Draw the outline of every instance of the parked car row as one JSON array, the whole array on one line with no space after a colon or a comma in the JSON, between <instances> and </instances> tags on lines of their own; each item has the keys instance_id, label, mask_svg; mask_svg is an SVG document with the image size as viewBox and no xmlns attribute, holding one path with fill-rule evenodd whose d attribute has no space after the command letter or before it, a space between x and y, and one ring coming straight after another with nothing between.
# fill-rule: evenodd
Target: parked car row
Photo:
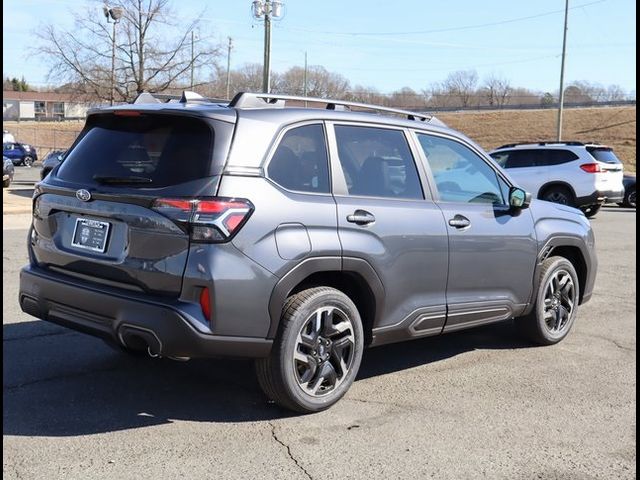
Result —
<instances>
[{"instance_id":1,"label":"parked car row","mask_svg":"<svg viewBox=\"0 0 640 480\"><path fill-rule=\"evenodd\" d=\"M29 144L17 142L5 142L3 145L3 155L11 160L14 165L23 165L29 167L38 159L37 153L35 148Z\"/></svg>"}]
</instances>

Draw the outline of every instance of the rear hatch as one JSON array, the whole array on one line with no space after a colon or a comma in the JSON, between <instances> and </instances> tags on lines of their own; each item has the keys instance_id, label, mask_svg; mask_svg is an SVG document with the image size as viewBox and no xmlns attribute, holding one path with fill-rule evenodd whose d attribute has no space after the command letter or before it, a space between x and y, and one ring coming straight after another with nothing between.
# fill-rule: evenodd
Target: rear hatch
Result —
<instances>
[{"instance_id":1,"label":"rear hatch","mask_svg":"<svg viewBox=\"0 0 640 480\"><path fill-rule=\"evenodd\" d=\"M31 241L32 261L40 266L91 282L167 296L177 296L180 292L190 244L188 219L182 211L168 216L165 208L156 208L166 199L188 199L215 196L233 132L234 114L228 117L230 121L155 111L114 110L91 115L84 129L60 166L37 187Z\"/></svg>"},{"instance_id":2,"label":"rear hatch","mask_svg":"<svg viewBox=\"0 0 640 480\"><path fill-rule=\"evenodd\" d=\"M619 192L623 190L623 165L610 147L602 146L588 146L587 150L600 166L601 173L597 176L596 188L599 190Z\"/></svg>"}]
</instances>

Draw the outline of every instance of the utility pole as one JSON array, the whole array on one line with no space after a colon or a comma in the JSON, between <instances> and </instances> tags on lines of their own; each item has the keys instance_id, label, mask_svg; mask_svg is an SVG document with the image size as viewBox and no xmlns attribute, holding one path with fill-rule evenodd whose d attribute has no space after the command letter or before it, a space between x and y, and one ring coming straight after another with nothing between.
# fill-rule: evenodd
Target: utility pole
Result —
<instances>
[{"instance_id":1,"label":"utility pole","mask_svg":"<svg viewBox=\"0 0 640 480\"><path fill-rule=\"evenodd\" d=\"M228 36L228 49L227 62L226 83L226 99L230 99L230 62L232 46L232 38Z\"/></svg>"},{"instance_id":2,"label":"utility pole","mask_svg":"<svg viewBox=\"0 0 640 480\"><path fill-rule=\"evenodd\" d=\"M307 98L307 73L308 69L307 56L307 51L305 51L304 73L304 77L303 83L304 81L303 90L303 96ZM308 103L305 99L305 107L307 107Z\"/></svg>"},{"instance_id":3,"label":"utility pole","mask_svg":"<svg viewBox=\"0 0 640 480\"><path fill-rule=\"evenodd\" d=\"M195 63L194 54L194 32L195 31L191 30L191 57L190 78L190 88L193 89L194 85L194 61Z\"/></svg>"},{"instance_id":4,"label":"utility pole","mask_svg":"<svg viewBox=\"0 0 640 480\"><path fill-rule=\"evenodd\" d=\"M265 0L264 27L264 52L263 75L263 93L270 93L270 61L271 39L271 0Z\"/></svg>"},{"instance_id":5,"label":"utility pole","mask_svg":"<svg viewBox=\"0 0 640 480\"><path fill-rule=\"evenodd\" d=\"M270 62L271 40L271 25L272 19L277 19L282 17L283 6L283 2L279 0L253 0L252 5L253 17L257 19L264 17L264 51L263 74L263 93L270 93Z\"/></svg>"},{"instance_id":6,"label":"utility pole","mask_svg":"<svg viewBox=\"0 0 640 480\"><path fill-rule=\"evenodd\" d=\"M566 45L568 25L568 20L569 0L565 0L565 11L564 22L563 41L561 65L560 78L559 103L557 125L557 141L561 141L562 139L563 108L564 96L564 75L566 51Z\"/></svg>"}]
</instances>

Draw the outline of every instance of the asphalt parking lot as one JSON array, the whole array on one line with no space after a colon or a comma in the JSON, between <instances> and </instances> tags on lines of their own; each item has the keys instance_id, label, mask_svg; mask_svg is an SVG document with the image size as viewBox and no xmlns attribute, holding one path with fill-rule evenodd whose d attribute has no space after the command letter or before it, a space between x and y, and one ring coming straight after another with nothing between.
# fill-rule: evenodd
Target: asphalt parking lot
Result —
<instances>
[{"instance_id":1,"label":"asphalt parking lot","mask_svg":"<svg viewBox=\"0 0 640 480\"><path fill-rule=\"evenodd\" d=\"M574 330L564 342L552 347L534 347L520 340L511 321L464 332L372 349L365 353L360 374L347 396L331 410L310 416L294 416L269 403L259 390L250 361L202 360L180 363L169 360L135 359L110 349L100 341L32 318L21 312L17 303L18 271L27 260L25 244L29 219L28 213L3 213L3 477L13 479L175 478L200 479L376 479L407 478L599 479L636 478L636 212L606 207L594 220L600 266L593 300L581 308ZM15 188L4 194L5 205L17 197L28 199L35 170L17 169Z\"/></svg>"}]
</instances>

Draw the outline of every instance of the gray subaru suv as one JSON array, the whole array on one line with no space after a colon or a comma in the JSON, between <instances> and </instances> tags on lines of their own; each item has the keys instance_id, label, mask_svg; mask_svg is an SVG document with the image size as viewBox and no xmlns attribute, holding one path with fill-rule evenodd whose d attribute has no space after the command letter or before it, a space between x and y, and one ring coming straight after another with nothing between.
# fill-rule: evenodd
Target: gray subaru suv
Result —
<instances>
[{"instance_id":1,"label":"gray subaru suv","mask_svg":"<svg viewBox=\"0 0 640 480\"><path fill-rule=\"evenodd\" d=\"M283 407L306 413L327 409L344 395L357 375L365 347L431 336L513 318L534 342L551 345L565 338L574 323L578 306L591 298L596 272L594 237L587 218L577 209L536 200L515 185L479 146L434 118L413 112L332 100L244 93L223 104L185 92L179 100L162 101L143 93L134 104L94 110L62 163L36 187L28 242L29 264L21 271L19 299L22 310L36 317L97 336L126 351L173 358L230 356L255 358L257 377L266 395ZM327 108L304 108L305 102L315 102Z\"/></svg>"}]
</instances>

